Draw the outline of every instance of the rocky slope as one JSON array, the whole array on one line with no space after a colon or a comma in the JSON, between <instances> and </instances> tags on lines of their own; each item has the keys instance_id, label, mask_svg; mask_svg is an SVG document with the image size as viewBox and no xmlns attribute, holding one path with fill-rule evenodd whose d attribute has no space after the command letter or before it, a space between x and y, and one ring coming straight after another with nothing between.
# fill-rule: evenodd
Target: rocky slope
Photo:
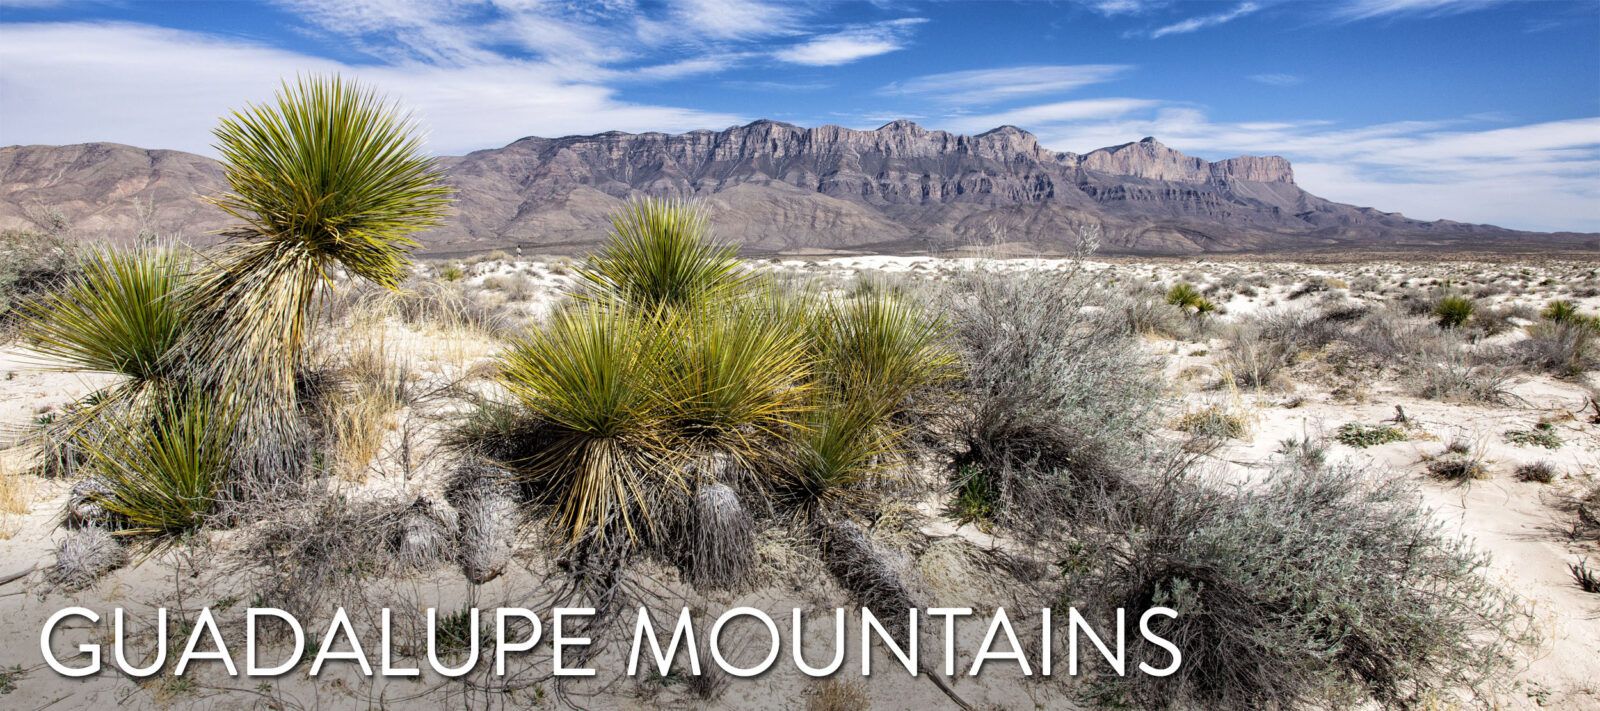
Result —
<instances>
[{"instance_id":1,"label":"rocky slope","mask_svg":"<svg viewBox=\"0 0 1600 711\"><path fill-rule=\"evenodd\" d=\"M501 148L441 159L459 193L455 216L422 238L429 252L452 252L520 245L532 251L576 251L604 236L607 213L629 197L646 194L697 198L711 205L718 235L753 252L942 250L978 246L1046 253L1068 251L1082 228L1099 231L1103 252L1168 254L1357 247L1385 248L1547 246L1600 247L1600 235L1526 233L1447 221L1428 222L1323 200L1298 188L1288 161L1279 157L1240 157L1211 163L1170 149L1151 138L1081 154L1048 151L1028 132L1007 125L976 136L957 135L898 120L872 131L758 121L746 126L676 135L609 133L551 139L528 137ZM149 227L192 237L225 224L221 215L195 198L220 189L220 169L204 156L107 144L0 147L0 227L20 226L31 206L53 206L69 215L81 233L123 237Z\"/></svg>"}]
</instances>

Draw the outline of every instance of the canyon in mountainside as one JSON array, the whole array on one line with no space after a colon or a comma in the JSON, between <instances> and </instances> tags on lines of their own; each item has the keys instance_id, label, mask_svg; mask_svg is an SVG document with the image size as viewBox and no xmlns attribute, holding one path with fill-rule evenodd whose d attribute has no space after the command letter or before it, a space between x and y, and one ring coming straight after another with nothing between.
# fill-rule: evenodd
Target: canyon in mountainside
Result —
<instances>
[{"instance_id":1,"label":"canyon in mountainside","mask_svg":"<svg viewBox=\"0 0 1600 711\"><path fill-rule=\"evenodd\" d=\"M1524 232L1444 220L1430 222L1325 200L1298 188L1286 158L1245 156L1210 163L1165 147L1153 138L1079 154L1047 150L1028 132L1007 125L975 136L956 135L897 120L870 132L830 126L808 128L761 120L743 127L679 134L614 132L552 139L529 137L499 148L439 159L458 195L452 217L420 237L424 252L442 254L518 246L533 252L578 252L598 242L608 230L607 216L630 196L649 195L696 198L709 204L716 234L750 253L863 252L905 253L984 248L1043 254L1070 252L1084 228L1099 236L1103 253L1152 254L1368 249L1600 249L1600 234ZM0 147L0 228L24 228L43 207L60 210L80 236L129 240L142 233L199 240L229 221L199 197L223 190L222 169L213 159L182 152L95 143L66 146Z\"/></svg>"}]
</instances>

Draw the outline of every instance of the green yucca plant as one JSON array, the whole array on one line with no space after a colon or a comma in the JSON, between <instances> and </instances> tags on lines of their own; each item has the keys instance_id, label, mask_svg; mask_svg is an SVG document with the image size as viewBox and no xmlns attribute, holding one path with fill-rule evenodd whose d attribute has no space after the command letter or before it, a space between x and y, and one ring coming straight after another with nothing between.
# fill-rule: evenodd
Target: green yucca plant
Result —
<instances>
[{"instance_id":1,"label":"green yucca plant","mask_svg":"<svg viewBox=\"0 0 1600 711\"><path fill-rule=\"evenodd\" d=\"M79 271L61 289L21 305L18 311L18 338L31 350L54 361L56 368L116 374L139 386L168 376L173 365L169 355L189 326L189 313L180 298L190 262L174 249L119 251L101 248L86 252Z\"/></svg>"},{"instance_id":2,"label":"green yucca plant","mask_svg":"<svg viewBox=\"0 0 1600 711\"><path fill-rule=\"evenodd\" d=\"M791 443L793 449L786 498L803 513L816 514L825 509L858 504L866 492L863 485L882 472L897 452L902 432L890 423L884 411L871 402L827 403L817 407Z\"/></svg>"},{"instance_id":3,"label":"green yucca plant","mask_svg":"<svg viewBox=\"0 0 1600 711\"><path fill-rule=\"evenodd\" d=\"M84 253L75 274L57 290L23 303L17 311L18 336L27 349L49 360L54 369L118 374L123 377L41 423L26 436L42 452L41 472L60 475L74 471L85 458L83 442L104 437L108 421L134 411L180 380L171 352L191 326L192 314L180 300L190 261L175 250L149 248L124 252L97 247Z\"/></svg>"},{"instance_id":4,"label":"green yucca plant","mask_svg":"<svg viewBox=\"0 0 1600 711\"><path fill-rule=\"evenodd\" d=\"M1558 299L1549 302L1540 314L1543 319L1558 323L1570 322L1577 319L1579 315L1577 308L1571 301Z\"/></svg>"},{"instance_id":5,"label":"green yucca plant","mask_svg":"<svg viewBox=\"0 0 1600 711\"><path fill-rule=\"evenodd\" d=\"M1168 304L1187 310L1191 310L1197 315L1209 314L1215 310L1215 304L1205 297L1192 285L1185 282L1179 282L1171 287L1166 294L1165 299Z\"/></svg>"},{"instance_id":6,"label":"green yucca plant","mask_svg":"<svg viewBox=\"0 0 1600 711\"><path fill-rule=\"evenodd\" d=\"M722 451L747 464L765 455L772 441L787 434L807 408L811 367L803 324L767 303L753 300L680 312L668 320L668 340L663 366L654 374L673 435L684 440L688 449Z\"/></svg>"},{"instance_id":7,"label":"green yucca plant","mask_svg":"<svg viewBox=\"0 0 1600 711\"><path fill-rule=\"evenodd\" d=\"M913 393L956 375L957 357L945 344L943 324L909 301L884 292L875 292L858 298L829 303L818 310L812 329L822 384L843 401L867 401L872 408L885 413L897 412Z\"/></svg>"},{"instance_id":8,"label":"green yucca plant","mask_svg":"<svg viewBox=\"0 0 1600 711\"><path fill-rule=\"evenodd\" d=\"M635 306L647 308L687 306L735 293L749 278L737 259L735 248L714 243L709 237L706 214L697 204L676 200L645 198L632 201L612 218L614 233L605 247L578 270L578 278L605 298L619 299Z\"/></svg>"},{"instance_id":9,"label":"green yucca plant","mask_svg":"<svg viewBox=\"0 0 1600 711\"><path fill-rule=\"evenodd\" d=\"M1451 295L1441 298L1435 306L1434 313L1440 328L1451 329L1456 328L1464 324L1473 314L1475 310L1475 304L1473 300L1467 297L1458 295Z\"/></svg>"},{"instance_id":10,"label":"green yucca plant","mask_svg":"<svg viewBox=\"0 0 1600 711\"><path fill-rule=\"evenodd\" d=\"M222 403L211 394L196 390L169 391L153 398L143 412L132 412L112 423L106 436L83 442L91 467L110 489L98 502L124 524L124 534L173 534L198 528L210 512L230 462L229 443L233 418L226 414Z\"/></svg>"},{"instance_id":11,"label":"green yucca plant","mask_svg":"<svg viewBox=\"0 0 1600 711\"><path fill-rule=\"evenodd\" d=\"M413 233L438 223L448 204L450 194L433 159L424 154L416 125L372 90L336 77L303 79L283 86L273 104L247 107L224 119L215 132L229 190L209 200L244 224L226 234L235 240L195 281L190 295L205 325L186 348L192 361L209 370L233 398L257 406L265 404L282 408L292 403L294 370L321 289L330 284L336 268L388 288L396 288L406 276Z\"/></svg>"},{"instance_id":12,"label":"green yucca plant","mask_svg":"<svg viewBox=\"0 0 1600 711\"><path fill-rule=\"evenodd\" d=\"M534 422L532 435L540 441L533 454L506 464L521 472L553 512L552 523L572 541L619 524L633 535L636 517L647 527L654 526L648 500L657 490L682 484L662 427L668 416L651 375L662 367L666 349L659 315L641 316L614 305L586 303L558 310L542 328L516 341L501 358L499 380Z\"/></svg>"}]
</instances>

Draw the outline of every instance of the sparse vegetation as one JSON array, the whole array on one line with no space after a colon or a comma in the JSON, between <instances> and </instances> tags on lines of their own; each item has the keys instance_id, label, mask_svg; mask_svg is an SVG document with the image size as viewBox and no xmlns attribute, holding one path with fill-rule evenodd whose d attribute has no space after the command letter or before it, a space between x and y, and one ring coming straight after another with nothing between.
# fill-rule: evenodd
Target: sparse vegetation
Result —
<instances>
[{"instance_id":1,"label":"sparse vegetation","mask_svg":"<svg viewBox=\"0 0 1600 711\"><path fill-rule=\"evenodd\" d=\"M1335 439L1341 443L1354 448L1363 448L1407 440L1407 436L1403 429L1382 425L1368 425L1361 423L1351 422L1341 426L1335 434Z\"/></svg>"},{"instance_id":2,"label":"sparse vegetation","mask_svg":"<svg viewBox=\"0 0 1600 711\"><path fill-rule=\"evenodd\" d=\"M1561 448L1563 442L1552 424L1540 422L1530 429L1506 431L1503 438L1509 443L1519 446L1536 446L1553 450Z\"/></svg>"},{"instance_id":3,"label":"sparse vegetation","mask_svg":"<svg viewBox=\"0 0 1600 711\"><path fill-rule=\"evenodd\" d=\"M1556 479L1556 469L1548 462L1542 461L1520 465L1515 471L1515 475L1518 480L1526 482L1550 483Z\"/></svg>"}]
</instances>

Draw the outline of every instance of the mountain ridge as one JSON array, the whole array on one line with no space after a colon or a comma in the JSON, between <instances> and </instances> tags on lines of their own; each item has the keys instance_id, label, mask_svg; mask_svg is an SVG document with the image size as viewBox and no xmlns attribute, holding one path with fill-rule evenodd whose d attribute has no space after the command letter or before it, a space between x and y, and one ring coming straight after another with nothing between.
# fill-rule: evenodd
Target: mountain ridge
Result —
<instances>
[{"instance_id":1,"label":"mountain ridge","mask_svg":"<svg viewBox=\"0 0 1600 711\"><path fill-rule=\"evenodd\" d=\"M1428 222L1322 199L1298 187L1290 161L1278 156L1242 156L1210 162L1166 147L1152 137L1078 154L1047 149L1030 132L1007 124L973 136L933 130L901 118L868 131L828 125L809 128L766 119L717 131L700 130L677 134L608 132L552 138L526 136L507 145L439 159L447 180L458 192L457 208L445 224L420 236L425 251L447 252L521 245L537 251L577 251L604 238L608 214L628 198L644 194L706 201L718 236L754 252L947 250L981 245L1041 253L1068 252L1082 229L1094 230L1109 253L1162 254L1440 246L1600 247L1600 234L1524 232L1444 220ZM0 228L23 227L30 207L61 208L85 235L126 237L142 229L195 236L227 225L223 215L195 197L223 189L221 166L203 155L106 143L0 147Z\"/></svg>"}]
</instances>

